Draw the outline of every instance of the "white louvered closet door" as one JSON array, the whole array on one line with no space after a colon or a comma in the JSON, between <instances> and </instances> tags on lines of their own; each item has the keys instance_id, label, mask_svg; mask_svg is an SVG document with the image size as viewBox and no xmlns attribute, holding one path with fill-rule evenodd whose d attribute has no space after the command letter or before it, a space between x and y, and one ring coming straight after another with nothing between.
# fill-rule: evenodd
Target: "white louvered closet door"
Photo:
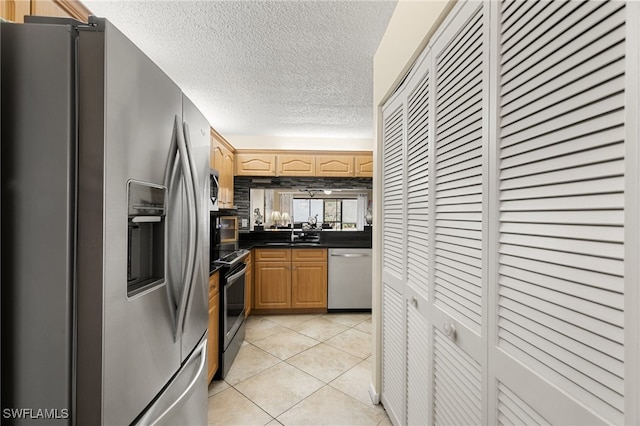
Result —
<instances>
[{"instance_id":1,"label":"white louvered closet door","mask_svg":"<svg viewBox=\"0 0 640 426\"><path fill-rule=\"evenodd\" d=\"M389 100L383 109L383 138L382 161L383 165L382 216L382 252L383 256L382 275L382 363L383 367L381 399L389 416L395 424L404 424L406 394L405 387L406 355L404 289L406 261L405 222L405 139L406 117L404 99L400 96L395 96Z\"/></svg>"},{"instance_id":2,"label":"white louvered closet door","mask_svg":"<svg viewBox=\"0 0 640 426\"><path fill-rule=\"evenodd\" d=\"M495 366L496 423L505 424L539 423L570 424L625 423L624 293L625 123L625 4L621 2L507 2L496 5L499 25L498 124L497 170L499 219L497 234L499 252L496 258L495 346L489 351Z\"/></svg>"},{"instance_id":3,"label":"white louvered closet door","mask_svg":"<svg viewBox=\"0 0 640 426\"><path fill-rule=\"evenodd\" d=\"M431 396L431 346L429 329L431 321L429 315L429 264L429 157L431 133L431 117L430 113L431 89L430 67L431 55L424 51L408 77L405 90L407 98L407 192L406 197L407 233L407 280L405 290L406 315L407 361L406 377L407 383L407 417L406 424L424 426L432 424Z\"/></svg>"},{"instance_id":4,"label":"white louvered closet door","mask_svg":"<svg viewBox=\"0 0 640 426\"><path fill-rule=\"evenodd\" d=\"M486 124L488 109L488 18L487 5L480 2L467 2L454 9L455 15L433 45L434 102L435 126L434 167L430 172L431 212L430 219L434 221L434 240L430 255L432 268L430 300L433 305L433 414L435 424L477 425L486 423L485 377L486 373L486 309L484 296L486 287L484 247L485 217L485 181L483 177L486 167L488 139Z\"/></svg>"}]
</instances>

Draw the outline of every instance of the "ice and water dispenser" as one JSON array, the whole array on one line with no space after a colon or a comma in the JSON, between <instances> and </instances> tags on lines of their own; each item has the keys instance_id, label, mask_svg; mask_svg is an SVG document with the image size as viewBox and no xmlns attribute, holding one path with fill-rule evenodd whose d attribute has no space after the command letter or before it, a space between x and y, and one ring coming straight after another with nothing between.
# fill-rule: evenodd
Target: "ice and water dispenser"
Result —
<instances>
[{"instance_id":1,"label":"ice and water dispenser","mask_svg":"<svg viewBox=\"0 0 640 426\"><path fill-rule=\"evenodd\" d=\"M164 259L166 212L166 190L164 186L130 180L128 184L128 225L127 248L127 295L131 297L151 288L164 283Z\"/></svg>"}]
</instances>

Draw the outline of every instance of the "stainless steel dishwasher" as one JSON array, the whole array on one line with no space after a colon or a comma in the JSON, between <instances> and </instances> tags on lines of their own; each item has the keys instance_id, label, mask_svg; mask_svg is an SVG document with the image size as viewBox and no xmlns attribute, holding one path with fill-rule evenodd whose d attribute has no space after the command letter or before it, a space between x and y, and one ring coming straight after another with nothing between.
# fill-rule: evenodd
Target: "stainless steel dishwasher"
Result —
<instances>
[{"instance_id":1,"label":"stainless steel dishwasher","mask_svg":"<svg viewBox=\"0 0 640 426\"><path fill-rule=\"evenodd\" d=\"M363 248L333 248L329 250L328 271L328 310L370 310L372 306L372 260L371 249Z\"/></svg>"}]
</instances>

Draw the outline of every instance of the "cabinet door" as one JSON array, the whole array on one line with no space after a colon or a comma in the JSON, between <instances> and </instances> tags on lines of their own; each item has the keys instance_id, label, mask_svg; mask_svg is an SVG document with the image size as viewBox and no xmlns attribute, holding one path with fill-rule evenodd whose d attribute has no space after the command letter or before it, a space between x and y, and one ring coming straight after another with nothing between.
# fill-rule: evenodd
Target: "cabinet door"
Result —
<instances>
[{"instance_id":1,"label":"cabinet door","mask_svg":"<svg viewBox=\"0 0 640 426\"><path fill-rule=\"evenodd\" d=\"M278 155L277 164L278 169L277 172L278 176L315 176L315 157L311 155L301 155L298 154L294 155Z\"/></svg>"},{"instance_id":2,"label":"cabinet door","mask_svg":"<svg viewBox=\"0 0 640 426\"><path fill-rule=\"evenodd\" d=\"M292 262L292 299L291 308L327 308L327 261L323 262Z\"/></svg>"},{"instance_id":3,"label":"cabinet door","mask_svg":"<svg viewBox=\"0 0 640 426\"><path fill-rule=\"evenodd\" d=\"M212 298L209 299L209 312L208 331L207 354L208 376L208 381L210 382L218 369L219 343L219 317L220 313L219 300L219 292L214 294Z\"/></svg>"},{"instance_id":4,"label":"cabinet door","mask_svg":"<svg viewBox=\"0 0 640 426\"><path fill-rule=\"evenodd\" d=\"M255 309L279 309L291 307L291 262L256 262L254 270L255 274L255 286L254 305Z\"/></svg>"},{"instance_id":5,"label":"cabinet door","mask_svg":"<svg viewBox=\"0 0 640 426\"><path fill-rule=\"evenodd\" d=\"M317 155L315 158L315 162L316 176L327 177L354 177L354 157L349 155L345 156L333 155Z\"/></svg>"},{"instance_id":6,"label":"cabinet door","mask_svg":"<svg viewBox=\"0 0 640 426\"><path fill-rule=\"evenodd\" d=\"M223 164L222 168L224 176L223 185L226 193L223 207L228 208L232 208L234 205L234 181L235 161L234 154L227 150L224 155Z\"/></svg>"},{"instance_id":7,"label":"cabinet door","mask_svg":"<svg viewBox=\"0 0 640 426\"><path fill-rule=\"evenodd\" d=\"M373 177L373 155L357 155L355 158L355 177Z\"/></svg>"},{"instance_id":8,"label":"cabinet door","mask_svg":"<svg viewBox=\"0 0 640 426\"><path fill-rule=\"evenodd\" d=\"M276 176L276 154L265 154L257 153L253 154L247 153L236 153L235 158L236 167L235 174L237 176Z\"/></svg>"}]
</instances>

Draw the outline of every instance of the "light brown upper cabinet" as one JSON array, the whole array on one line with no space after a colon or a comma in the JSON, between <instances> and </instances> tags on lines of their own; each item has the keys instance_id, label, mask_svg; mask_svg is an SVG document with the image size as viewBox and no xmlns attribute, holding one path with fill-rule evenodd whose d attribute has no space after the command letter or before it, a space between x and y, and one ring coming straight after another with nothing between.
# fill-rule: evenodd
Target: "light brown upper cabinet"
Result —
<instances>
[{"instance_id":1,"label":"light brown upper cabinet","mask_svg":"<svg viewBox=\"0 0 640 426\"><path fill-rule=\"evenodd\" d=\"M337 177L354 177L354 155L317 155L315 158L316 176Z\"/></svg>"},{"instance_id":2,"label":"light brown upper cabinet","mask_svg":"<svg viewBox=\"0 0 640 426\"><path fill-rule=\"evenodd\" d=\"M355 177L373 177L373 155L356 155L355 158Z\"/></svg>"},{"instance_id":3,"label":"light brown upper cabinet","mask_svg":"<svg viewBox=\"0 0 640 426\"><path fill-rule=\"evenodd\" d=\"M224 138L211 128L211 143L210 166L219 172L219 190L218 199L220 208L232 208L234 204L234 187L235 157L232 148Z\"/></svg>"},{"instance_id":4,"label":"light brown upper cabinet","mask_svg":"<svg viewBox=\"0 0 640 426\"><path fill-rule=\"evenodd\" d=\"M235 159L236 165L235 176L276 176L276 154L260 153L238 153Z\"/></svg>"},{"instance_id":5,"label":"light brown upper cabinet","mask_svg":"<svg viewBox=\"0 0 640 426\"><path fill-rule=\"evenodd\" d=\"M29 15L59 17L70 17L84 22L88 22L88 17L93 14L79 1L75 0L0 0L0 17L13 22L24 23L24 16Z\"/></svg>"},{"instance_id":6,"label":"light brown upper cabinet","mask_svg":"<svg viewBox=\"0 0 640 426\"><path fill-rule=\"evenodd\" d=\"M277 168L277 176L315 176L315 157L312 155L306 155L294 154L292 155L278 155Z\"/></svg>"},{"instance_id":7,"label":"light brown upper cabinet","mask_svg":"<svg viewBox=\"0 0 640 426\"><path fill-rule=\"evenodd\" d=\"M373 177L373 154L369 151L337 151L333 152L323 151L257 150L241 150L235 152L236 163L235 176L303 176L326 177Z\"/></svg>"}]
</instances>

